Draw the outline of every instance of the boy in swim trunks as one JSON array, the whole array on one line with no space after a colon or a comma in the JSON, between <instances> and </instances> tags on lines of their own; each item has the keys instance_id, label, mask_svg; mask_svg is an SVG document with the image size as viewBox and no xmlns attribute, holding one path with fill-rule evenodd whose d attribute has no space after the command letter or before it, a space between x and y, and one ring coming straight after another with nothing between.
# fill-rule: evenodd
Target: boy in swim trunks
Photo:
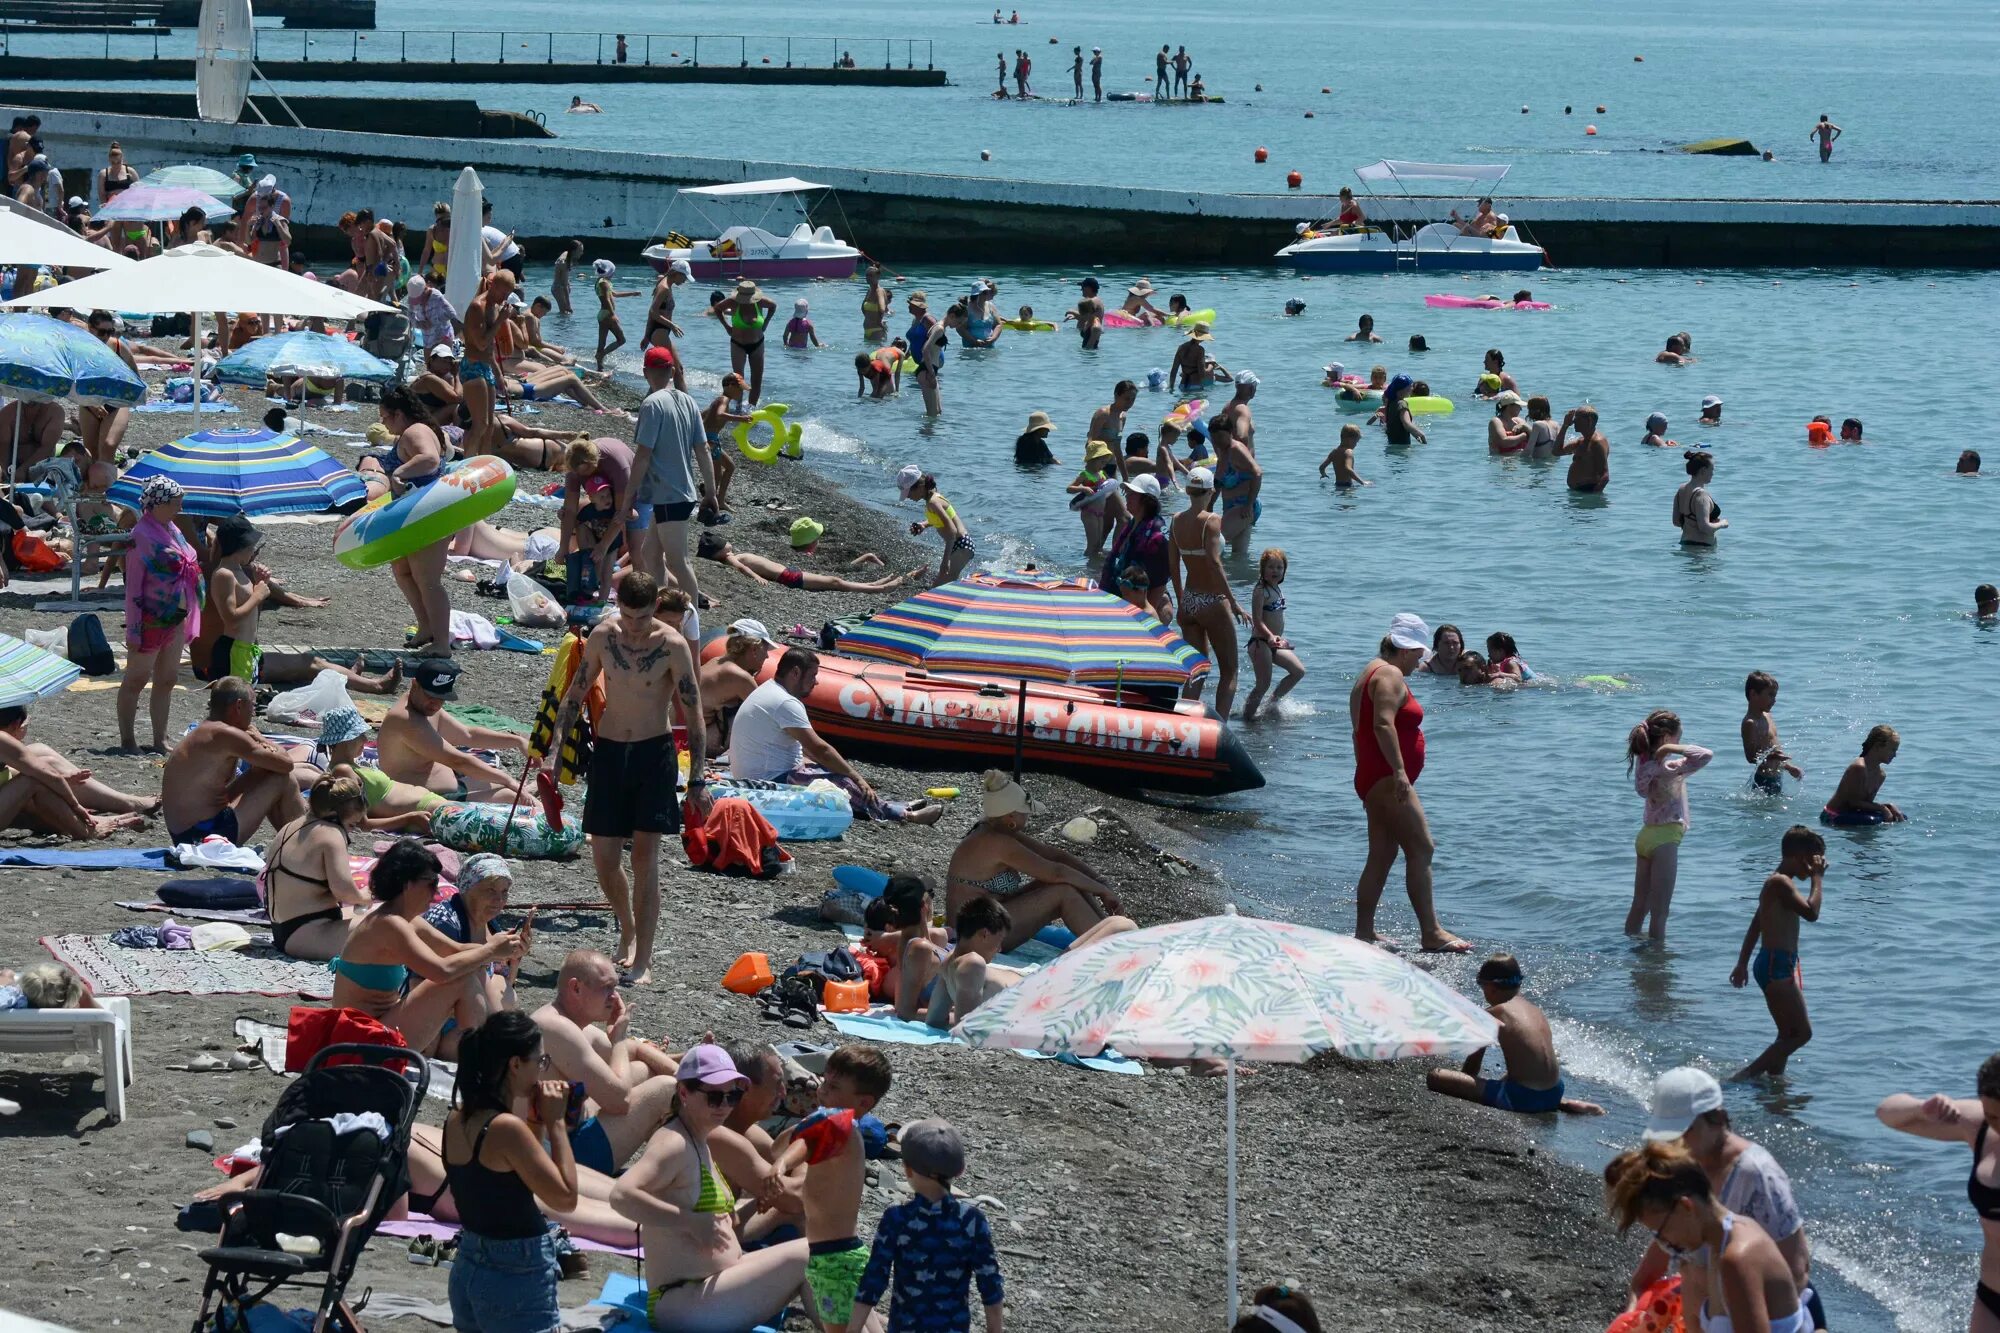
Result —
<instances>
[{"instance_id":1,"label":"boy in swim trunks","mask_svg":"<svg viewBox=\"0 0 2000 1333\"><path fill-rule=\"evenodd\" d=\"M750 422L749 407L742 401L747 386L741 375L731 372L722 377L720 393L702 411L702 424L715 473L714 523L731 521L727 509L727 492L736 467L724 448L722 431Z\"/></svg>"},{"instance_id":2,"label":"boy in swim trunks","mask_svg":"<svg viewBox=\"0 0 2000 1333\"><path fill-rule=\"evenodd\" d=\"M1505 1077L1497 1080L1478 1077L1486 1049L1473 1052L1458 1071L1438 1069L1429 1072L1426 1083L1433 1092L1509 1111L1526 1114L1564 1113L1597 1115L1605 1112L1600 1105L1567 1098L1550 1028L1544 1012L1520 993L1524 978L1520 964L1511 954L1497 953L1481 964L1476 978L1490 1015L1498 1022L1498 1042L1508 1070Z\"/></svg>"},{"instance_id":3,"label":"boy in swim trunks","mask_svg":"<svg viewBox=\"0 0 2000 1333\"><path fill-rule=\"evenodd\" d=\"M982 894L961 906L954 924L958 938L949 958L943 962L929 1000L925 1021L930 1027L948 1029L980 1005L1023 980L1021 971L993 962L1004 947L1013 922L1006 908L995 898Z\"/></svg>"},{"instance_id":4,"label":"boy in swim trunks","mask_svg":"<svg viewBox=\"0 0 2000 1333\"><path fill-rule=\"evenodd\" d=\"M828 1059L819 1092L820 1107L779 1139L778 1173L790 1176L802 1165L806 1168L803 1195L806 1237L811 1251L806 1270L818 1319L826 1333L847 1333L859 1283L868 1261L868 1249L858 1237L858 1215L866 1174L865 1143L855 1129L856 1118L870 1113L892 1084L892 1069L886 1056L875 1046L852 1044L836 1049Z\"/></svg>"},{"instance_id":5,"label":"boy in swim trunks","mask_svg":"<svg viewBox=\"0 0 2000 1333\"><path fill-rule=\"evenodd\" d=\"M1741 738L1746 761L1756 766L1752 781L1761 791L1782 792L1781 773L1789 773L1795 780L1803 778L1802 771L1781 747L1778 732L1770 713L1778 697L1779 684L1773 676L1761 671L1752 671L1746 679L1745 688L1747 707L1741 726Z\"/></svg>"},{"instance_id":6,"label":"boy in swim trunks","mask_svg":"<svg viewBox=\"0 0 2000 1333\"><path fill-rule=\"evenodd\" d=\"M1821 813L1821 822L1830 825L1868 825L1902 821L1906 818L1894 804L1875 800L1886 778L1884 767L1895 759L1900 746L1900 736L1891 726L1876 725L1867 733L1859 756L1846 767L1833 795Z\"/></svg>"},{"instance_id":7,"label":"boy in swim trunks","mask_svg":"<svg viewBox=\"0 0 2000 1333\"><path fill-rule=\"evenodd\" d=\"M1763 994L1777 1029L1777 1037L1758 1058L1732 1076L1739 1080L1784 1072L1790 1056L1810 1041L1812 1032L1803 997L1798 948L1799 921L1818 921L1821 912L1823 881L1826 866L1824 838L1805 826L1795 825L1782 836L1780 867L1766 879L1729 982L1739 990L1753 977ZM1801 896L1796 882L1799 877L1810 877L1810 894Z\"/></svg>"}]
</instances>

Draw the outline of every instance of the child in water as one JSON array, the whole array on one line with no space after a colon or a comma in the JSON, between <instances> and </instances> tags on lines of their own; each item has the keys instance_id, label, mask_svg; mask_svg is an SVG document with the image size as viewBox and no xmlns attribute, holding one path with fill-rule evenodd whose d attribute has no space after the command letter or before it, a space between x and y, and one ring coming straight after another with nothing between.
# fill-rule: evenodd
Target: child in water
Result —
<instances>
[{"instance_id":1,"label":"child in water","mask_svg":"<svg viewBox=\"0 0 2000 1333\"><path fill-rule=\"evenodd\" d=\"M641 294L638 290L616 290L612 281L616 268L611 260L599 258L593 266L596 273L595 288L600 307L597 316L598 334L595 360L597 371L603 372L608 354L625 344L627 339L616 309L616 297L635 297Z\"/></svg>"},{"instance_id":2,"label":"child in water","mask_svg":"<svg viewBox=\"0 0 2000 1333\"><path fill-rule=\"evenodd\" d=\"M1515 640L1511 635L1503 632L1496 632L1488 635L1486 642L1487 655L1491 663L1489 674L1490 678L1509 678L1517 683L1533 678L1533 672L1520 658Z\"/></svg>"},{"instance_id":3,"label":"child in water","mask_svg":"<svg viewBox=\"0 0 2000 1333\"><path fill-rule=\"evenodd\" d=\"M1644 824L1635 841L1636 863L1633 901L1623 928L1628 935L1639 933L1650 917L1649 938L1656 943L1665 942L1666 921L1676 883L1678 850L1690 821L1684 779L1709 764L1713 751L1681 742L1682 726L1679 717L1669 710L1655 710L1628 735L1628 771L1633 772L1636 792L1645 800Z\"/></svg>"},{"instance_id":4,"label":"child in water","mask_svg":"<svg viewBox=\"0 0 2000 1333\"><path fill-rule=\"evenodd\" d=\"M1485 656L1475 651L1467 651L1460 652L1456 667L1457 676L1461 685L1472 686L1484 686L1491 682L1491 667Z\"/></svg>"},{"instance_id":5,"label":"child in water","mask_svg":"<svg viewBox=\"0 0 2000 1333\"><path fill-rule=\"evenodd\" d=\"M1851 417L1843 420L1840 429L1840 439L1842 443L1857 444L1866 444L1863 432L1863 424L1860 419Z\"/></svg>"},{"instance_id":6,"label":"child in water","mask_svg":"<svg viewBox=\"0 0 2000 1333\"><path fill-rule=\"evenodd\" d=\"M1975 618L1984 621L2000 619L2000 587L1989 583L1978 585L1975 590Z\"/></svg>"},{"instance_id":7,"label":"child in water","mask_svg":"<svg viewBox=\"0 0 2000 1333\"><path fill-rule=\"evenodd\" d=\"M1549 459L1556 456L1557 429L1552 419L1552 408L1547 396L1535 395L1527 399L1527 416L1529 435L1526 457L1532 460Z\"/></svg>"},{"instance_id":8,"label":"child in water","mask_svg":"<svg viewBox=\"0 0 2000 1333\"><path fill-rule=\"evenodd\" d=\"M1262 552L1259 564L1259 577L1251 598L1251 630L1248 648L1255 683L1245 702L1243 717L1246 722L1254 718L1270 686L1273 664L1287 673L1270 697L1274 706L1304 678L1305 666L1284 633L1286 602L1281 589L1288 570L1288 557L1281 548L1272 547Z\"/></svg>"},{"instance_id":9,"label":"child in water","mask_svg":"<svg viewBox=\"0 0 2000 1333\"><path fill-rule=\"evenodd\" d=\"M1871 728L1864 740L1859 756L1849 763L1820 817L1822 823L1831 826L1861 826L1904 821L1905 817L1895 805L1875 800L1886 778L1884 767L1895 759L1900 746L1900 737L1893 727L1883 724Z\"/></svg>"},{"instance_id":10,"label":"child in water","mask_svg":"<svg viewBox=\"0 0 2000 1333\"><path fill-rule=\"evenodd\" d=\"M1429 1072L1426 1084L1433 1092L1521 1114L1565 1113L1595 1115L1604 1114L1602 1106L1564 1096L1565 1088L1550 1026L1543 1010L1520 995L1524 977L1518 959L1501 952L1482 962L1476 978L1488 1012L1498 1023L1498 1044L1506 1063L1506 1075L1500 1079L1479 1078L1486 1048L1474 1052L1458 1071L1440 1069Z\"/></svg>"},{"instance_id":11,"label":"child in water","mask_svg":"<svg viewBox=\"0 0 2000 1333\"><path fill-rule=\"evenodd\" d=\"M807 316L809 307L808 299L802 298L795 301L794 314L785 327L782 337L783 344L787 349L803 350L810 346L814 348L821 347L813 325Z\"/></svg>"},{"instance_id":12,"label":"child in water","mask_svg":"<svg viewBox=\"0 0 2000 1333\"><path fill-rule=\"evenodd\" d=\"M1760 790L1778 793L1783 791L1780 773L1788 773L1796 780L1803 778L1803 772L1781 747L1777 728L1771 714L1779 694L1779 684L1774 676L1762 671L1752 671L1745 680L1745 689L1747 708L1741 726L1741 736L1745 759L1754 765L1753 782Z\"/></svg>"},{"instance_id":13,"label":"child in water","mask_svg":"<svg viewBox=\"0 0 2000 1333\"><path fill-rule=\"evenodd\" d=\"M1334 484L1338 487L1365 486L1374 484L1358 476L1354 466L1354 452L1361 438L1360 426L1349 423L1342 426L1339 441L1320 464L1319 473L1323 478L1329 466L1334 467Z\"/></svg>"},{"instance_id":14,"label":"child in water","mask_svg":"<svg viewBox=\"0 0 2000 1333\"><path fill-rule=\"evenodd\" d=\"M1818 921L1822 906L1823 877L1826 867L1824 839L1817 832L1796 824L1782 836L1780 867L1766 879L1729 983L1739 990L1754 977L1777 1028L1776 1038L1762 1054L1732 1077L1739 1080L1784 1073L1790 1055L1810 1041L1812 1032L1803 996L1798 947L1800 921ZM1796 880L1810 878L1810 895L1801 895Z\"/></svg>"}]
</instances>

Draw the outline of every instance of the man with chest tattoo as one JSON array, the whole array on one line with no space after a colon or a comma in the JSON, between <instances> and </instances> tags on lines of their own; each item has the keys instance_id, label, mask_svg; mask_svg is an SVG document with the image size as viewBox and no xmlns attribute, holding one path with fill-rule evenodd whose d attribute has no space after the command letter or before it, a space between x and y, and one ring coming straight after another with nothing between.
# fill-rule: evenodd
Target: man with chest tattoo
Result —
<instances>
[{"instance_id":1,"label":"man with chest tattoo","mask_svg":"<svg viewBox=\"0 0 2000 1333\"><path fill-rule=\"evenodd\" d=\"M647 985L659 914L659 864L662 836L681 831L681 813L676 796L678 765L672 719L675 703L694 724L688 728L690 759L687 805L695 818L705 818L705 736L698 678L687 641L658 615L659 589L653 575L634 569L619 585L616 616L606 618L589 634L581 664L564 699L556 734L565 735L584 696L602 674L607 702L596 724L583 821L599 883L619 922L618 962L628 984ZM632 867L629 880L620 858L629 839Z\"/></svg>"}]
</instances>

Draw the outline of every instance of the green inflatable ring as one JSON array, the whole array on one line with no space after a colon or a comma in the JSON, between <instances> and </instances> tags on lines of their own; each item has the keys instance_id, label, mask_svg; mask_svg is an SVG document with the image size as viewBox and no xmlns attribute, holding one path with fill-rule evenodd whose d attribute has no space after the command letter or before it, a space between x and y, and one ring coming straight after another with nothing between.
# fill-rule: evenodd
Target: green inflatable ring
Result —
<instances>
[{"instance_id":1,"label":"green inflatable ring","mask_svg":"<svg viewBox=\"0 0 2000 1333\"><path fill-rule=\"evenodd\" d=\"M353 569L372 568L412 554L452 536L501 510L513 496L517 480L510 464L495 456L476 456L432 482L392 499L386 495L349 516L334 533L334 551L339 562Z\"/></svg>"},{"instance_id":2,"label":"green inflatable ring","mask_svg":"<svg viewBox=\"0 0 2000 1333\"><path fill-rule=\"evenodd\" d=\"M734 438L740 452L748 459L766 464L774 463L781 454L793 458L802 457L802 447L799 442L802 429L798 424L786 421L789 405L774 403L760 406L751 413L748 421L739 423L735 428ZM765 444L753 444L751 438L753 428L760 422L771 427L771 439Z\"/></svg>"}]
</instances>

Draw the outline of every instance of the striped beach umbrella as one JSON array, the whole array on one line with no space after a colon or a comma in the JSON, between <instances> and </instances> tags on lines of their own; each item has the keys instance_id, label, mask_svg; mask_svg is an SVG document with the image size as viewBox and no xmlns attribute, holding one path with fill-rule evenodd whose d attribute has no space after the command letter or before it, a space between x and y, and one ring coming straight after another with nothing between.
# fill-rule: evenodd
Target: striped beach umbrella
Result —
<instances>
[{"instance_id":1,"label":"striped beach umbrella","mask_svg":"<svg viewBox=\"0 0 2000 1333\"><path fill-rule=\"evenodd\" d=\"M218 377L232 383L263 386L268 376L303 376L321 381L348 380L386 382L394 378L399 370L395 362L374 356L344 337L306 331L293 331L256 338L217 363Z\"/></svg>"},{"instance_id":2,"label":"striped beach umbrella","mask_svg":"<svg viewBox=\"0 0 2000 1333\"><path fill-rule=\"evenodd\" d=\"M916 595L876 615L838 640L842 653L938 672L993 674L1072 685L1178 688L1209 670L1209 661L1149 611L1099 589L1087 579L1030 573L1015 575L975 574Z\"/></svg>"},{"instance_id":3,"label":"striped beach umbrella","mask_svg":"<svg viewBox=\"0 0 2000 1333\"><path fill-rule=\"evenodd\" d=\"M169 476L184 488L184 513L217 518L241 512L253 517L290 513L322 512L366 499L366 487L358 476L320 449L289 433L275 433L258 427L198 431L142 456L106 491L109 501L137 510L144 482L156 475Z\"/></svg>"},{"instance_id":4,"label":"striped beach umbrella","mask_svg":"<svg viewBox=\"0 0 2000 1333\"><path fill-rule=\"evenodd\" d=\"M13 636L0 635L0 707L23 706L61 692L81 676L81 668L68 660Z\"/></svg>"},{"instance_id":5,"label":"striped beach umbrella","mask_svg":"<svg viewBox=\"0 0 2000 1333\"><path fill-rule=\"evenodd\" d=\"M187 188L197 190L221 200L230 199L243 188L231 175L214 169L194 164L180 164L158 168L142 177L142 184L153 186Z\"/></svg>"}]
</instances>

